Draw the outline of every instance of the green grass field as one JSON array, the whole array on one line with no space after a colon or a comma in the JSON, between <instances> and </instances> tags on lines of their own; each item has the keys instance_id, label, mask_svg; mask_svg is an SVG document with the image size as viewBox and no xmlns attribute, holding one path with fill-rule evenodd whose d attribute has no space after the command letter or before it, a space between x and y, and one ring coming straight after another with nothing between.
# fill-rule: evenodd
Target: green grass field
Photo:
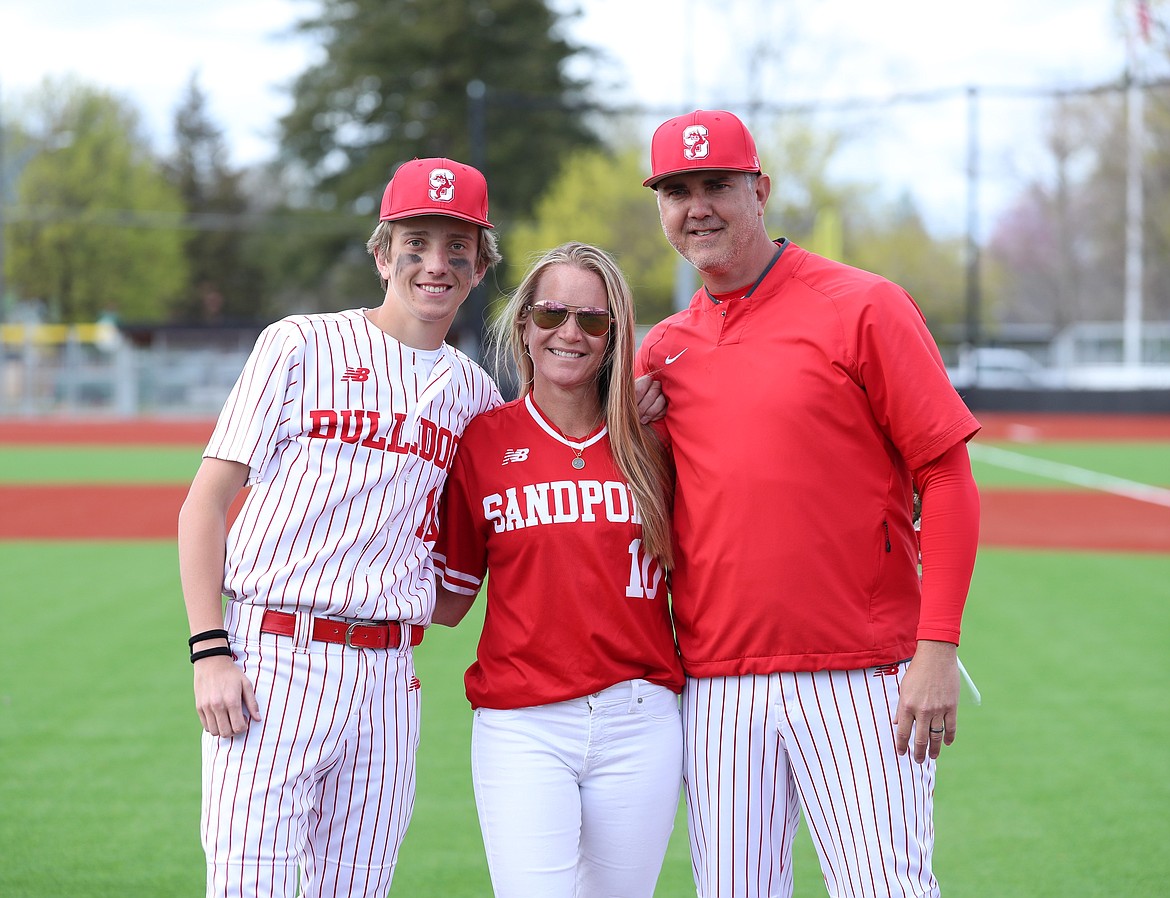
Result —
<instances>
[{"instance_id":1,"label":"green grass field","mask_svg":"<svg viewBox=\"0 0 1170 898\"><path fill-rule=\"evenodd\" d=\"M0 445L0 484L101 483L188 483L199 463L201 447L177 446L97 446L83 447ZM1022 455L1080 467L1157 486L1170 486L1170 444L1155 442L1110 443L1086 441L1036 444L988 443ZM1062 487L1058 482L974 461L973 467L980 485L986 487Z\"/></svg>"},{"instance_id":2,"label":"green grass field","mask_svg":"<svg viewBox=\"0 0 1170 898\"><path fill-rule=\"evenodd\" d=\"M89 446L84 448L53 446L0 446L0 483L32 485L67 482L106 484L113 483L143 483L147 484L188 483L200 463L201 447L169 446L144 447L128 446Z\"/></svg>"},{"instance_id":3,"label":"green grass field","mask_svg":"<svg viewBox=\"0 0 1170 898\"><path fill-rule=\"evenodd\" d=\"M984 549L980 553L968 608L961 656L983 694L982 706L963 705L956 744L944 752L938 779L936 868L947 898L1080 898L1164 895L1170 879L1170 700L1165 687L1170 675L1170 555ZM0 892L6 898L166 898L203 893L203 860L198 840L199 726L193 709L184 617L172 542L0 542L5 624L0 630ZM424 692L424 723L416 813L401 856L393 895L480 898L490 893L467 768L470 716L462 691L462 672L473 654L478 622L474 612L458 630L432 629L416 657ZM147 452L73 450L57 459L7 446L0 450L0 480L29 483L35 467L44 480L99 480L187 480L199 451ZM1147 446L1093 447L1089 454L1055 446L1026 447L1058 461L1165 485L1166 445L1152 444L1151 477L1134 471ZM680 815L659 885L658 896L692 896L684 817ZM825 895L807 834L801 833L797 861L797 897ZM976 467L981 484L1020 485L1019 478ZM23 475L9 463L20 457Z\"/></svg>"},{"instance_id":4,"label":"green grass field","mask_svg":"<svg viewBox=\"0 0 1170 898\"><path fill-rule=\"evenodd\" d=\"M1015 454L1080 468L1115 477L1119 477L1153 486L1170 486L1170 445L1158 442L1113 443L1101 442L1070 442L1035 444L998 443L986 442L986 445L1005 449ZM1033 488L1076 489L1068 484L981 462L977 458L973 462L973 471L981 487L1006 488Z\"/></svg>"}]
</instances>

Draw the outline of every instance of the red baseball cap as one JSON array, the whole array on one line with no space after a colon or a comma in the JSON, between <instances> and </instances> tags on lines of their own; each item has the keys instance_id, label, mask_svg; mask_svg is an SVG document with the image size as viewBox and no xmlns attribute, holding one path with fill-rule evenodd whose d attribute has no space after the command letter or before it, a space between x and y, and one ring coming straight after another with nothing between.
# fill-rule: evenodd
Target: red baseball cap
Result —
<instances>
[{"instance_id":1,"label":"red baseball cap","mask_svg":"<svg viewBox=\"0 0 1170 898\"><path fill-rule=\"evenodd\" d=\"M424 158L404 163L396 171L385 189L380 209L380 221L393 221L415 216L436 215L451 217L489 228L494 227L488 219L488 197L486 180L478 170L470 166L445 158Z\"/></svg>"},{"instance_id":2,"label":"red baseball cap","mask_svg":"<svg viewBox=\"0 0 1170 898\"><path fill-rule=\"evenodd\" d=\"M660 180L669 176L695 170L722 170L759 172L761 168L754 139L744 124L732 113L720 110L697 111L673 118L660 125L653 135L651 150L651 176L643 182L643 186L652 187Z\"/></svg>"}]
</instances>

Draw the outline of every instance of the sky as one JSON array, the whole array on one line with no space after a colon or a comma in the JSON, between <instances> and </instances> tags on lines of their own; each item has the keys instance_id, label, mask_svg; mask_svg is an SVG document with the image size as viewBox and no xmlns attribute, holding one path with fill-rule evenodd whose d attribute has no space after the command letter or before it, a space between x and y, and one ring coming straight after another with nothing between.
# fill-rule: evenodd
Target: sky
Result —
<instances>
[{"instance_id":1,"label":"sky","mask_svg":"<svg viewBox=\"0 0 1170 898\"><path fill-rule=\"evenodd\" d=\"M858 135L837 162L841 175L881 184L885 193L912 195L937 231L961 232L967 221L968 108L962 91L971 86L981 89L978 122L981 189L976 208L980 229L1002 209L1016 190L1043 167L1038 141L1044 112L1034 99L1008 98L1022 91L1083 87L1120 80L1128 57L1116 0L992 0L960 5L931 0L819 0L799 4L770 0L552 0L559 9L581 8L568 36L605 52L613 85L603 100L660 109L659 120L699 107L749 110L751 102L823 106L828 124L844 124ZM205 0L193 5L147 0L0 0L0 100L10 102L48 76L72 75L127 96L139 110L159 152L168 149L173 113L193 73L207 97L211 117L225 132L234 165L251 165L271 158L276 122L291 106L288 88L297 74L319 59L318 49L290 30L293 22L317 9L315 0ZM851 101L924 96L934 91L945 97L935 102L899 103L833 118L832 111Z\"/></svg>"}]
</instances>

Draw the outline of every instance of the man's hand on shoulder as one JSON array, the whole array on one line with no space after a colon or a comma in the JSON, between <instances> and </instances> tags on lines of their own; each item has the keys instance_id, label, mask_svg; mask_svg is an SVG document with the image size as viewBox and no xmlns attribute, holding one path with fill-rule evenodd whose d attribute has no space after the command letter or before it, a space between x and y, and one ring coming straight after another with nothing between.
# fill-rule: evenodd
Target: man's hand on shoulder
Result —
<instances>
[{"instance_id":1,"label":"man's hand on shoulder","mask_svg":"<svg viewBox=\"0 0 1170 898\"><path fill-rule=\"evenodd\" d=\"M667 403L659 381L647 374L635 379L635 395L637 399L641 424L647 424L659 420L665 416Z\"/></svg>"}]
</instances>

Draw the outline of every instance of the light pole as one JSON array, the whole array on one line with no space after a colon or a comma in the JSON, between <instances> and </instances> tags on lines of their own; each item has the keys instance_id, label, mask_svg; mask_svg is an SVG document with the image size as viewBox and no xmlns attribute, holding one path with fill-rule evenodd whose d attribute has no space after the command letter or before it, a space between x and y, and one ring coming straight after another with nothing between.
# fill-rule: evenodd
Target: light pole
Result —
<instances>
[{"instance_id":1,"label":"light pole","mask_svg":"<svg viewBox=\"0 0 1170 898\"><path fill-rule=\"evenodd\" d=\"M980 274L980 256L978 202L979 198L979 147L978 88L972 86L967 88L968 133L967 162L967 221L966 328L965 341L972 350L982 343L981 321L982 305Z\"/></svg>"},{"instance_id":2,"label":"light pole","mask_svg":"<svg viewBox=\"0 0 1170 898\"><path fill-rule=\"evenodd\" d=\"M5 271L5 210L7 179L5 175L5 161L4 152L6 135L4 128L3 105L3 96L0 92L0 325L5 320L7 301L7 287Z\"/></svg>"},{"instance_id":3,"label":"light pole","mask_svg":"<svg viewBox=\"0 0 1170 898\"><path fill-rule=\"evenodd\" d=\"M481 79L472 79L466 86L468 101L468 127L471 165L488 178L487 155L487 86ZM474 332L475 348L474 358L478 363L483 360L487 329L487 285L482 281L472 289L466 304L470 319L471 328Z\"/></svg>"},{"instance_id":4,"label":"light pole","mask_svg":"<svg viewBox=\"0 0 1170 898\"><path fill-rule=\"evenodd\" d=\"M1125 367L1136 368L1141 364L1143 284L1143 172L1145 135L1144 102L1139 41L1148 41L1148 9L1139 1L1136 19L1127 30L1126 102L1127 134L1126 185L1125 200L1125 258L1124 279L1123 362Z\"/></svg>"}]
</instances>

